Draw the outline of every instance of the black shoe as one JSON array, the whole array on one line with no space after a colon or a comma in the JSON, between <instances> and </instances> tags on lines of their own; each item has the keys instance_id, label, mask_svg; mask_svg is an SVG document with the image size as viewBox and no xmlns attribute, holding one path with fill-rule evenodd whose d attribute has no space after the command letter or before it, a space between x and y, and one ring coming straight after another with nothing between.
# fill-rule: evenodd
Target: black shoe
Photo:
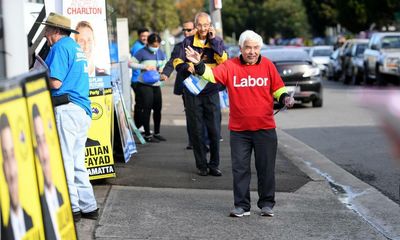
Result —
<instances>
[{"instance_id":1,"label":"black shoe","mask_svg":"<svg viewBox=\"0 0 400 240\"><path fill-rule=\"evenodd\" d=\"M159 140L155 138L150 135L151 136L144 136L144 138L146 142L159 143L160 141Z\"/></svg>"},{"instance_id":2,"label":"black shoe","mask_svg":"<svg viewBox=\"0 0 400 240\"><path fill-rule=\"evenodd\" d=\"M203 176L207 176L208 174L208 173L207 169L199 169L198 171L198 175Z\"/></svg>"},{"instance_id":3,"label":"black shoe","mask_svg":"<svg viewBox=\"0 0 400 240\"><path fill-rule=\"evenodd\" d=\"M188 150L192 150L193 148L193 146L191 145L187 145L186 148Z\"/></svg>"},{"instance_id":4,"label":"black shoe","mask_svg":"<svg viewBox=\"0 0 400 240\"><path fill-rule=\"evenodd\" d=\"M222 173L220 169L218 168L209 168L209 174L213 176L222 176Z\"/></svg>"},{"instance_id":5,"label":"black shoe","mask_svg":"<svg viewBox=\"0 0 400 240\"><path fill-rule=\"evenodd\" d=\"M167 139L162 136L158 134L153 134L153 138L154 138L160 141L167 141Z\"/></svg>"},{"instance_id":6,"label":"black shoe","mask_svg":"<svg viewBox=\"0 0 400 240\"><path fill-rule=\"evenodd\" d=\"M76 212L73 212L73 216L74 222L79 222L81 220L81 216L82 216L80 211Z\"/></svg>"},{"instance_id":7,"label":"black shoe","mask_svg":"<svg viewBox=\"0 0 400 240\"><path fill-rule=\"evenodd\" d=\"M98 208L95 210L87 213L83 213L83 211L81 214L82 218L90 219L95 220L97 220L99 215L98 210L99 212L99 208Z\"/></svg>"}]
</instances>

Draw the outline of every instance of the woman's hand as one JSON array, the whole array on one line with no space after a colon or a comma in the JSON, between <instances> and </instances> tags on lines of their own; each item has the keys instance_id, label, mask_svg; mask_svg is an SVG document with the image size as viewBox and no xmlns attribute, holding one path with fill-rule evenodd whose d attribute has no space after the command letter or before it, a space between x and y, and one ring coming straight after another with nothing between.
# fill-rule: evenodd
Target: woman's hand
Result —
<instances>
[{"instance_id":1,"label":"woman's hand","mask_svg":"<svg viewBox=\"0 0 400 240\"><path fill-rule=\"evenodd\" d=\"M153 70L157 70L158 69L154 66L146 66L145 69L147 71Z\"/></svg>"}]
</instances>

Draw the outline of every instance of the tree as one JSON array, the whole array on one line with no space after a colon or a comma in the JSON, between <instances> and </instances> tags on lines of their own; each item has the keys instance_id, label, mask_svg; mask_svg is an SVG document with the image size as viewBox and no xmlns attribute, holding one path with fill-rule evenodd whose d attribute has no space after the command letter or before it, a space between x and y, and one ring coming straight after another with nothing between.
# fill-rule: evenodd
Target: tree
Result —
<instances>
[{"instance_id":1,"label":"tree","mask_svg":"<svg viewBox=\"0 0 400 240\"><path fill-rule=\"evenodd\" d=\"M305 6L309 24L311 24L312 34L316 36L324 36L326 27L331 26L336 26L338 22L337 19L338 12L336 6L336 0L303 0L304 6Z\"/></svg>"},{"instance_id":2,"label":"tree","mask_svg":"<svg viewBox=\"0 0 400 240\"><path fill-rule=\"evenodd\" d=\"M270 0L264 1L260 0L256 1L236 0L224 0L222 10L224 31L226 35L231 35L233 31L238 37L241 32L247 29L256 31L266 39L269 37L274 37L281 34L284 37L295 37L300 36L305 37L309 37L309 26L305 10L301 0Z\"/></svg>"},{"instance_id":3,"label":"tree","mask_svg":"<svg viewBox=\"0 0 400 240\"><path fill-rule=\"evenodd\" d=\"M179 20L177 11L175 7L175 0L165 0L161 1L153 0L137 0L133 1L127 0L107 0L107 3L111 5L114 9L116 11L117 17L128 17L129 31L134 31L142 27L148 27L153 31L160 32L166 29L170 29L175 28L179 25Z\"/></svg>"},{"instance_id":4,"label":"tree","mask_svg":"<svg viewBox=\"0 0 400 240\"><path fill-rule=\"evenodd\" d=\"M263 33L264 37L274 37L277 35L287 38L299 37L308 38L310 35L310 28L307 17L305 8L301 0L267 0L262 6L262 17L259 21L263 29L259 30Z\"/></svg>"},{"instance_id":5,"label":"tree","mask_svg":"<svg viewBox=\"0 0 400 240\"><path fill-rule=\"evenodd\" d=\"M400 2L397 0L382 0L378 1L374 0L336 0L337 4L338 14L338 21L345 27L349 30L353 32L357 32L368 29L370 28L371 24L375 24L380 30L380 27L389 25L394 23L394 14L400 10Z\"/></svg>"},{"instance_id":6,"label":"tree","mask_svg":"<svg viewBox=\"0 0 400 240\"><path fill-rule=\"evenodd\" d=\"M204 11L204 0L181 0L176 3L176 7L178 11L181 22L194 21L194 16L199 12Z\"/></svg>"}]
</instances>

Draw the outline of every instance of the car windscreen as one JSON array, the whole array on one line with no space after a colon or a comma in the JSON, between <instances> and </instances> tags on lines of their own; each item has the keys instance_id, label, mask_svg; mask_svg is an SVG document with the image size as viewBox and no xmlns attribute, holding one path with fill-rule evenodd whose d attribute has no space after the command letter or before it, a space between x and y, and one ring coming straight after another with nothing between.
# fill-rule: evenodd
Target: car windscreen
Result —
<instances>
[{"instance_id":1,"label":"car windscreen","mask_svg":"<svg viewBox=\"0 0 400 240\"><path fill-rule=\"evenodd\" d=\"M382 48L386 49L393 48L400 48L400 36L387 36L382 39Z\"/></svg>"}]
</instances>

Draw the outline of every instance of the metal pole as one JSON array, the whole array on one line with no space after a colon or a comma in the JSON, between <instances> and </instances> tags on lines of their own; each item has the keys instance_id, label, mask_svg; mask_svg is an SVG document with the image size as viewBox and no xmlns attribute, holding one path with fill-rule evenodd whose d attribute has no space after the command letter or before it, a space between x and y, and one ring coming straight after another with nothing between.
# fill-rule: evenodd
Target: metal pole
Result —
<instances>
[{"instance_id":1,"label":"metal pole","mask_svg":"<svg viewBox=\"0 0 400 240\"><path fill-rule=\"evenodd\" d=\"M212 21L213 24L216 31L217 36L223 38L223 31L221 14L222 0L210 0L209 4L210 8L210 14Z\"/></svg>"}]
</instances>

